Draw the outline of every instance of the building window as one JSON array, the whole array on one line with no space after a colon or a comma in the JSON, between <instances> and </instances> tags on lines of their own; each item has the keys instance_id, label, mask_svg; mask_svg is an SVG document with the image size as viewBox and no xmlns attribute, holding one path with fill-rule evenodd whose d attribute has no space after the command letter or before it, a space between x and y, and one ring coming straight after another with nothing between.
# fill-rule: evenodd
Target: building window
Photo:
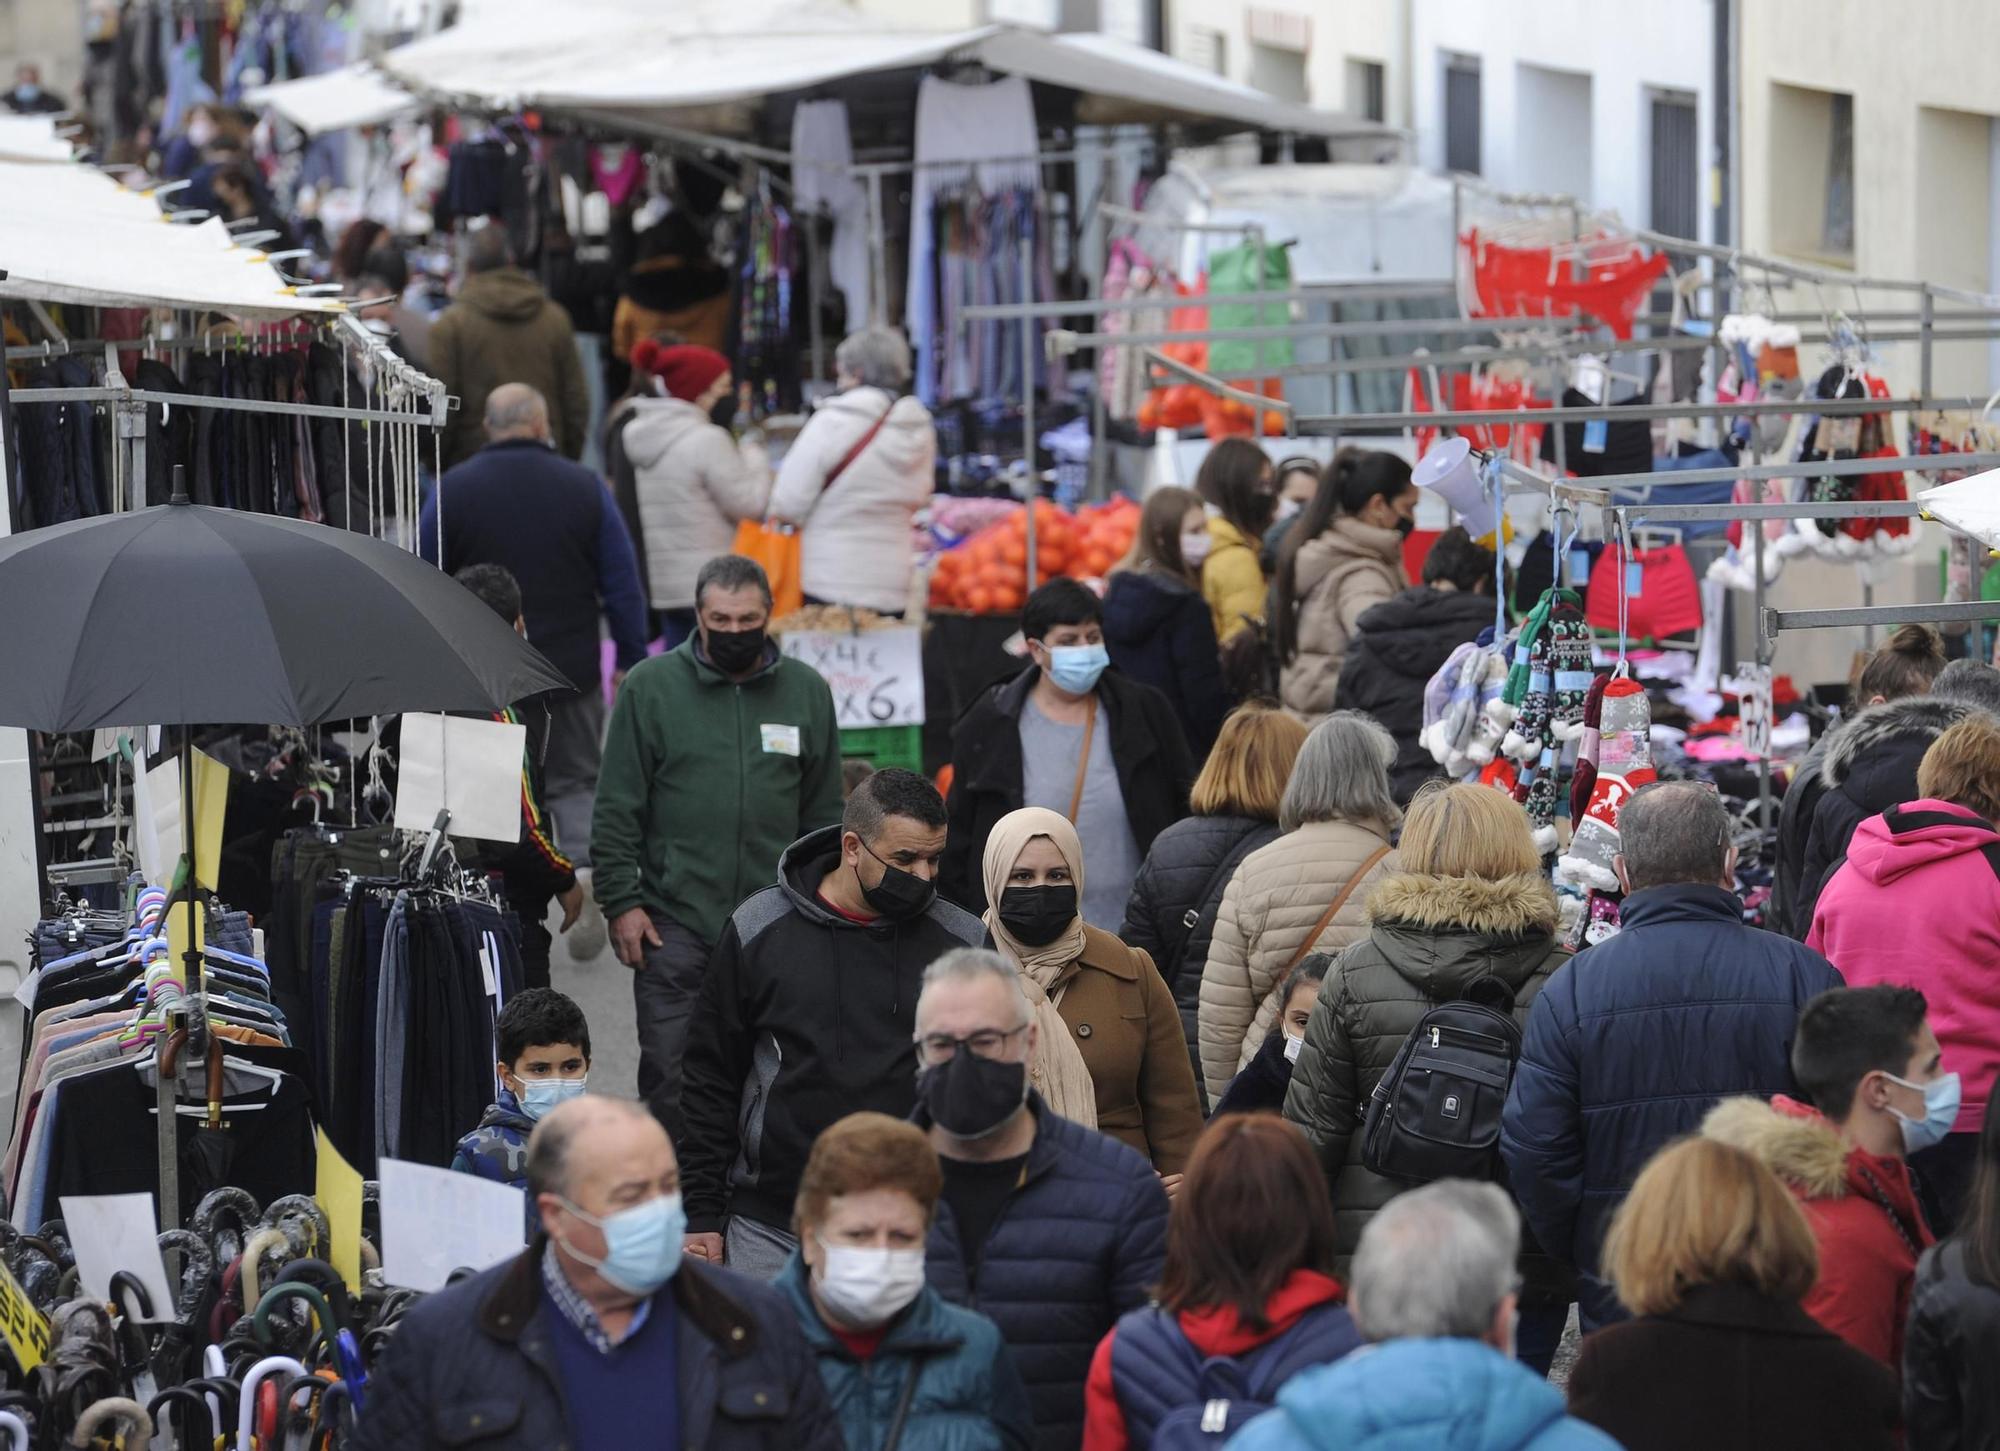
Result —
<instances>
[{"instance_id":1,"label":"building window","mask_svg":"<svg viewBox=\"0 0 2000 1451\"><path fill-rule=\"evenodd\" d=\"M1682 93L1655 93L1651 100L1650 206L1648 223L1653 230L1679 238L1696 239L1699 227L1699 190L1698 119L1695 99Z\"/></svg>"},{"instance_id":2,"label":"building window","mask_svg":"<svg viewBox=\"0 0 2000 1451\"><path fill-rule=\"evenodd\" d=\"M1446 171L1478 175L1481 171L1481 64L1476 56L1447 55L1444 70L1445 153L1444 162Z\"/></svg>"},{"instance_id":3,"label":"building window","mask_svg":"<svg viewBox=\"0 0 2000 1451\"><path fill-rule=\"evenodd\" d=\"M1223 31L1209 26L1191 25L1187 27L1187 59L1189 63L1220 75L1228 74L1227 53L1227 37Z\"/></svg>"},{"instance_id":4,"label":"building window","mask_svg":"<svg viewBox=\"0 0 2000 1451\"><path fill-rule=\"evenodd\" d=\"M1593 83L1590 74L1520 63L1516 70L1515 164L1506 182L1526 190L1589 201L1593 190Z\"/></svg>"},{"instance_id":5,"label":"building window","mask_svg":"<svg viewBox=\"0 0 2000 1451\"><path fill-rule=\"evenodd\" d=\"M1856 194L1854 168L1854 115L1852 94L1774 83L1772 87L1769 164L1771 233L1780 251L1839 265L1854 265L1856 255Z\"/></svg>"},{"instance_id":6,"label":"building window","mask_svg":"<svg viewBox=\"0 0 2000 1451\"><path fill-rule=\"evenodd\" d=\"M1345 108L1348 113L1369 121L1378 123L1386 121L1386 100L1385 67L1381 62L1349 58L1346 63L1346 85Z\"/></svg>"},{"instance_id":7,"label":"building window","mask_svg":"<svg viewBox=\"0 0 2000 1451\"><path fill-rule=\"evenodd\" d=\"M1309 100L1305 54L1253 41L1249 46L1250 62L1249 84L1279 100L1303 104Z\"/></svg>"}]
</instances>

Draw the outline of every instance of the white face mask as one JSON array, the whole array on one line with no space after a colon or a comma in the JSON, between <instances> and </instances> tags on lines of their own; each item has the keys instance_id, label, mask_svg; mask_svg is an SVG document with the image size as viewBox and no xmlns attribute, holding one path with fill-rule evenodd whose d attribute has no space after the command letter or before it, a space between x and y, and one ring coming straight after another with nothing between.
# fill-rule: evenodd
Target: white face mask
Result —
<instances>
[{"instance_id":1,"label":"white face mask","mask_svg":"<svg viewBox=\"0 0 2000 1451\"><path fill-rule=\"evenodd\" d=\"M1180 537L1181 549L1184 561L1190 568L1199 568L1209 555L1212 547L1212 538L1205 529L1194 533L1183 533Z\"/></svg>"},{"instance_id":2,"label":"white face mask","mask_svg":"<svg viewBox=\"0 0 2000 1451\"><path fill-rule=\"evenodd\" d=\"M827 1309L844 1325L855 1330L871 1330L880 1327L908 1306L921 1292L925 1283L925 1249L894 1250L829 1245L820 1239L824 1258L815 1281L818 1296Z\"/></svg>"},{"instance_id":3,"label":"white face mask","mask_svg":"<svg viewBox=\"0 0 2000 1451\"><path fill-rule=\"evenodd\" d=\"M1296 1035L1285 1033L1284 1056L1289 1063L1295 1063L1300 1055L1305 1040L1303 1035Z\"/></svg>"}]
</instances>

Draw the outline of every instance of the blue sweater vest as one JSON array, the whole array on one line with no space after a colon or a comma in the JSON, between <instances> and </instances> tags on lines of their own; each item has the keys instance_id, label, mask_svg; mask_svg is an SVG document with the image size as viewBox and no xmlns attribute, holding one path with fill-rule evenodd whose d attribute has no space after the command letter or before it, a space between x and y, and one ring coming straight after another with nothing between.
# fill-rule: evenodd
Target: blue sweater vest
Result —
<instances>
[{"instance_id":1,"label":"blue sweater vest","mask_svg":"<svg viewBox=\"0 0 2000 1451\"><path fill-rule=\"evenodd\" d=\"M626 1451L637 1446L677 1451L680 1445L677 1308L670 1293L656 1296L643 1327L607 1353L600 1353L544 1294L544 1306L573 1436L573 1451Z\"/></svg>"}]
</instances>

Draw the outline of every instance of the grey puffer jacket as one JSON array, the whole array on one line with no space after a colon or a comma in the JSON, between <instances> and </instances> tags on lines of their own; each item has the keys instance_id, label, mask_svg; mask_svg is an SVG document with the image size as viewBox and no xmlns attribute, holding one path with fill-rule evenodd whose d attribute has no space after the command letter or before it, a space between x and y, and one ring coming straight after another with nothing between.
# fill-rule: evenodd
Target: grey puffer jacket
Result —
<instances>
[{"instance_id":1,"label":"grey puffer jacket","mask_svg":"<svg viewBox=\"0 0 2000 1451\"><path fill-rule=\"evenodd\" d=\"M691 608L695 603L695 582L702 564L733 549L738 523L763 516L772 491L772 473L763 445L747 438L741 445L692 403L676 398L637 400L622 433L621 448L632 470L651 605L656 609Z\"/></svg>"},{"instance_id":2,"label":"grey puffer jacket","mask_svg":"<svg viewBox=\"0 0 2000 1451\"><path fill-rule=\"evenodd\" d=\"M1371 1215L1408 1186L1375 1175L1362 1165L1361 1123L1368 1101L1407 1037L1431 1007L1458 998L1474 980L1492 975L1515 993L1515 1019L1525 1027L1531 1003L1555 968L1570 956L1554 939L1559 910L1553 888L1537 873L1490 880L1398 872L1376 885L1368 901L1369 934L1343 951L1322 986L1288 1090L1283 1116L1302 1127L1321 1159L1334 1199L1340 1275Z\"/></svg>"}]
</instances>

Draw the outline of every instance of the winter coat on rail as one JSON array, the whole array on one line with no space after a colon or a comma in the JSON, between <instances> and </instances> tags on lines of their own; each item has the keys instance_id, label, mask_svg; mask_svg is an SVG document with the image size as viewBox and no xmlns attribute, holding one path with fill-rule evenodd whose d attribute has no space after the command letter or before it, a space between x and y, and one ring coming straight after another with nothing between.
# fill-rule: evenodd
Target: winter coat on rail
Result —
<instances>
[{"instance_id":1,"label":"winter coat on rail","mask_svg":"<svg viewBox=\"0 0 2000 1451\"><path fill-rule=\"evenodd\" d=\"M1918 798L1917 770L1925 753L1938 736L1969 713L1968 706L1927 696L1913 696L1866 709L1831 734L1821 768L1822 794L1816 805L1803 859L1795 922L1802 937L1814 918L1818 896L1843 858L1855 832L1864 819Z\"/></svg>"},{"instance_id":2,"label":"winter coat on rail","mask_svg":"<svg viewBox=\"0 0 2000 1451\"><path fill-rule=\"evenodd\" d=\"M839 864L840 827L832 826L796 841L779 862L777 883L750 896L729 919L710 961L694 1011L684 1067L685 1133L678 1147L690 1231L721 1232L730 1213L789 1230L800 1177L816 1137L839 1118L866 1109L906 1117L915 1104L914 1059L915 1009L924 969L947 950L984 941L983 925L939 898L917 918L859 923L827 906L818 893L822 882Z\"/></svg>"},{"instance_id":3,"label":"winter coat on rail","mask_svg":"<svg viewBox=\"0 0 2000 1451\"><path fill-rule=\"evenodd\" d=\"M1113 664L1130 678L1159 690L1172 705L1196 760L1206 758L1231 704L1221 674L1219 649L1210 611L1194 586L1162 569L1143 567L1113 573L1103 603L1103 627L1106 646Z\"/></svg>"},{"instance_id":4,"label":"winter coat on rail","mask_svg":"<svg viewBox=\"0 0 2000 1451\"><path fill-rule=\"evenodd\" d=\"M576 460L582 454L590 421L588 391L570 317L528 274L514 267L468 276L451 306L439 318L429 336L431 372L460 403L448 420L442 445L447 469L471 456L485 443L484 414L489 394L504 383L524 383L536 389L547 402L552 441L565 457Z\"/></svg>"},{"instance_id":5,"label":"winter coat on rail","mask_svg":"<svg viewBox=\"0 0 2000 1451\"><path fill-rule=\"evenodd\" d=\"M654 609L693 608L697 574L707 560L732 551L739 522L763 518L772 487L770 467L762 445L747 438L741 445L691 402L676 398L638 399L620 435L622 452L633 473L651 603Z\"/></svg>"},{"instance_id":6,"label":"winter coat on rail","mask_svg":"<svg viewBox=\"0 0 2000 1451\"><path fill-rule=\"evenodd\" d=\"M1918 1264L1904 1350L1903 1402L1909 1451L1963 1451L2000 1446L2000 1386L1996 1386L1994 1367L2000 1364L2000 1289L1971 1276L1964 1240L1955 1237L1927 1250Z\"/></svg>"},{"instance_id":7,"label":"winter coat on rail","mask_svg":"<svg viewBox=\"0 0 2000 1451\"><path fill-rule=\"evenodd\" d=\"M1310 822L1246 856L1226 889L1202 979L1198 1031L1204 1079L1211 1102L1218 1100L1236 1074L1250 1062L1281 1015L1280 991L1291 964L1313 951L1335 955L1366 934L1369 892L1399 866L1393 850L1377 858L1389 845L1388 830L1377 822ZM1305 954L1300 951L1324 913L1365 865L1367 871Z\"/></svg>"},{"instance_id":8,"label":"winter coat on rail","mask_svg":"<svg viewBox=\"0 0 2000 1451\"><path fill-rule=\"evenodd\" d=\"M805 595L827 602L900 615L908 607L912 566L912 518L931 498L935 483L936 435L930 413L915 396L895 397L879 387L859 386L823 401L785 453L769 502L770 515L799 524L801 582ZM828 477L879 421L882 425L829 485Z\"/></svg>"},{"instance_id":9,"label":"winter coat on rail","mask_svg":"<svg viewBox=\"0 0 2000 1451\"><path fill-rule=\"evenodd\" d=\"M948 1198L939 1202L927 1243L927 1282L948 1300L985 1314L999 1327L1027 1387L1033 1409L1036 1451L1075 1451L1083 1430L1086 1373L1094 1348L1122 1314L1145 1305L1162 1272L1169 1203L1148 1160L1117 1140L1057 1116L1032 1092L1028 1101L1038 1127L1019 1181L981 1245L964 1245ZM928 1114L920 1107L912 1120L928 1130Z\"/></svg>"},{"instance_id":10,"label":"winter coat on rail","mask_svg":"<svg viewBox=\"0 0 2000 1451\"><path fill-rule=\"evenodd\" d=\"M1400 873L1382 878L1367 900L1368 934L1341 953L1321 988L1286 1098L1285 1117L1301 1127L1319 1155L1333 1198L1338 1253L1350 1257L1373 1214L1409 1186L1374 1174L1363 1163L1361 1125L1371 1096L1410 1033L1433 1006L1460 998L1478 978L1495 977L1514 993L1516 1021L1526 1025L1532 1002L1568 954L1555 940L1559 911L1553 887L1537 873L1492 880ZM1537 1288L1567 1297L1567 1276L1544 1261L1535 1277Z\"/></svg>"},{"instance_id":11,"label":"winter coat on rail","mask_svg":"<svg viewBox=\"0 0 2000 1451\"><path fill-rule=\"evenodd\" d=\"M1846 1451L1891 1451L1898 1418L1896 1382L1891 1373L1820 1325L1794 1301L1773 1300L1744 1285L1714 1284L1696 1287L1671 1311L1604 1328L1584 1338L1567 1387L1571 1413L1611 1434L1628 1451L1769 1451L1775 1447L1839 1447Z\"/></svg>"},{"instance_id":12,"label":"winter coat on rail","mask_svg":"<svg viewBox=\"0 0 2000 1451\"><path fill-rule=\"evenodd\" d=\"M1519 1062L1503 1115L1501 1150L1523 1216L1542 1248L1594 1278L1608 1223L1641 1168L1667 1141L1696 1129L1717 1098L1747 1093L1765 1096L1794 1089L1789 1055L1798 1014L1813 996L1844 984L1830 963L1795 941L1743 926L1740 899L1719 887L1688 884L1646 888L1625 900L1621 933L1578 954L1555 972L1533 1004ZM1579 1278L1578 1297L1586 1329L1625 1318L1606 1282Z\"/></svg>"},{"instance_id":13,"label":"winter coat on rail","mask_svg":"<svg viewBox=\"0 0 2000 1451\"><path fill-rule=\"evenodd\" d=\"M1202 595L1211 612L1214 632L1219 641L1227 641L1253 621L1263 621L1266 608L1266 582L1256 543L1226 519L1216 517L1209 520L1211 551L1202 568Z\"/></svg>"},{"instance_id":14,"label":"winter coat on rail","mask_svg":"<svg viewBox=\"0 0 2000 1451\"><path fill-rule=\"evenodd\" d=\"M1962 1105L1954 1132L1977 1133L2000 1070L2000 872L2000 831L1965 806L1922 798L1861 822L1845 858L1821 892L1807 945L1826 955L1852 987L1892 984L1915 987L1925 994L1929 1019L1949 1068L1962 1076Z\"/></svg>"},{"instance_id":15,"label":"winter coat on rail","mask_svg":"<svg viewBox=\"0 0 2000 1451\"><path fill-rule=\"evenodd\" d=\"M1794 766L1780 806L1775 847L1772 896L1766 919L1767 928L1801 940L1812 924L1810 914L1799 917L1799 899L1804 886L1804 859L1817 806L1827 787L1820 773L1833 731L1816 740L1806 755Z\"/></svg>"},{"instance_id":16,"label":"winter coat on rail","mask_svg":"<svg viewBox=\"0 0 2000 1451\"><path fill-rule=\"evenodd\" d=\"M995 1325L984 1317L949 1303L929 1287L882 1329L879 1345L863 1359L822 1319L809 1290L810 1271L795 1253L773 1286L791 1302L840 1422L847 1451L886 1451L892 1428L901 1423L900 1447L912 1451L1026 1451L1032 1440L1032 1423L1025 1388ZM908 1391L907 1410L898 1413Z\"/></svg>"},{"instance_id":17,"label":"winter coat on rail","mask_svg":"<svg viewBox=\"0 0 2000 1451\"><path fill-rule=\"evenodd\" d=\"M1229 1443L1229 1451L1487 1451L1619 1451L1615 1440L1566 1413L1563 1393L1538 1374L1479 1341L1464 1339L1398 1339L1362 1347L1332 1364L1296 1375L1279 1394L1276 1410L1256 1419Z\"/></svg>"},{"instance_id":18,"label":"winter coat on rail","mask_svg":"<svg viewBox=\"0 0 2000 1451\"><path fill-rule=\"evenodd\" d=\"M1293 1272L1264 1303L1264 1328L1251 1327L1231 1305L1186 1309L1171 1317L1153 1305L1129 1312L1096 1348L1087 1385L1083 1451L1147 1451L1163 1418L1181 1407L1201 1404L1202 1384L1188 1374L1185 1345L1196 1362L1223 1360L1260 1367L1258 1373L1275 1392L1290 1377L1280 1374L1286 1368L1329 1364L1359 1347L1361 1340L1350 1315L1342 1306L1345 1291L1336 1279L1302 1268ZM1255 1352L1288 1335L1290 1343L1271 1352L1281 1364L1261 1364Z\"/></svg>"},{"instance_id":19,"label":"winter coat on rail","mask_svg":"<svg viewBox=\"0 0 2000 1451\"><path fill-rule=\"evenodd\" d=\"M1362 613L1339 673L1336 699L1341 709L1363 710L1392 733L1398 748L1390 773L1395 800L1405 805L1426 781L1444 775L1429 749L1419 742L1424 722L1424 696L1427 685L1457 647L1474 639L1494 621L1494 601L1488 596L1422 586L1402 591Z\"/></svg>"},{"instance_id":20,"label":"winter coat on rail","mask_svg":"<svg viewBox=\"0 0 2000 1451\"><path fill-rule=\"evenodd\" d=\"M1201 984L1224 894L1238 866L1247 855L1279 837L1277 823L1241 816L1194 816L1174 823L1159 834L1136 876L1119 936L1127 945L1147 951L1172 992L1179 1008L1197 1079L1201 1079L1198 1015Z\"/></svg>"},{"instance_id":21,"label":"winter coat on rail","mask_svg":"<svg viewBox=\"0 0 2000 1451\"><path fill-rule=\"evenodd\" d=\"M1408 587L1402 556L1403 537L1397 530L1371 526L1354 517L1341 514L1324 533L1301 546L1295 560L1295 655L1281 671L1280 692L1285 707L1307 717L1328 713L1338 704L1337 684L1363 615Z\"/></svg>"},{"instance_id":22,"label":"winter coat on rail","mask_svg":"<svg viewBox=\"0 0 2000 1451\"><path fill-rule=\"evenodd\" d=\"M982 693L960 718L952 734L953 781L948 798L949 836L939 882L940 890L971 911L983 913L987 906L981 863L987 837L1001 818L1025 805L1020 722L1026 700L1041 674L1032 667ZM1096 730L1109 730L1112 755L1132 833L1141 852L1148 852L1165 828L1184 817L1196 770L1177 721L1165 697L1111 669L1101 675L1096 691L1102 708Z\"/></svg>"},{"instance_id":23,"label":"winter coat on rail","mask_svg":"<svg viewBox=\"0 0 2000 1451\"><path fill-rule=\"evenodd\" d=\"M1702 1126L1703 1136L1743 1149L1771 1169L1794 1193L1812 1226L1819 1253L1819 1276L1803 1303L1806 1311L1825 1327L1900 1375L1905 1324L1918 1258L1934 1240L1919 1209L1908 1164L1900 1158L1879 1156L1844 1142L1830 1122L1812 1108L1780 1094L1771 1104L1748 1098L1728 1099L1710 1112Z\"/></svg>"}]
</instances>

